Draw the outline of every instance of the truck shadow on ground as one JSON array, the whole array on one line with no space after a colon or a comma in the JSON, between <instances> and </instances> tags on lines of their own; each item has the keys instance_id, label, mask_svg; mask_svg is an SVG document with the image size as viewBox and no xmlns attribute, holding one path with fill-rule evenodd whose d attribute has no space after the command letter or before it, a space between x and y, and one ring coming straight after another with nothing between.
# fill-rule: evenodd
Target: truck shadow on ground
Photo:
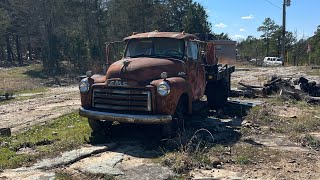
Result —
<instances>
[{"instance_id":1,"label":"truck shadow on ground","mask_svg":"<svg viewBox=\"0 0 320 180\"><path fill-rule=\"evenodd\" d=\"M118 144L118 147L110 151L122 153L136 157L145 158L156 158L161 156L165 153L169 151L181 150L181 148L187 148L187 146L204 146L208 148L217 145L231 146L231 145L236 143L241 138L241 134L239 131L243 119L236 117L231 118L229 117L219 118L212 116L207 116L196 115L189 117L185 117L185 128L183 132L178 132L175 137L164 139L161 136L161 127L154 125L119 124L113 126L108 135L105 139L105 143L112 142Z\"/></svg>"}]
</instances>

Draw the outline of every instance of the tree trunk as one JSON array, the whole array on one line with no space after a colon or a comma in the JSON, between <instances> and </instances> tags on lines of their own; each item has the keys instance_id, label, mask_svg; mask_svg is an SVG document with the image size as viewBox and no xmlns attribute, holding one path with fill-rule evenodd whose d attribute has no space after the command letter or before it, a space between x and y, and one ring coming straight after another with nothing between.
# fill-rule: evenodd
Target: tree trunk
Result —
<instances>
[{"instance_id":1,"label":"tree trunk","mask_svg":"<svg viewBox=\"0 0 320 180\"><path fill-rule=\"evenodd\" d=\"M100 9L100 5L98 1L99 0L95 0L96 14L96 20L98 32L98 55L99 57L97 58L101 60L103 55L102 52L102 51L101 47L103 46L102 37L102 33L101 20L102 12L104 12Z\"/></svg>"},{"instance_id":2,"label":"tree trunk","mask_svg":"<svg viewBox=\"0 0 320 180\"><path fill-rule=\"evenodd\" d=\"M20 66L23 64L23 60L21 54L21 49L19 35L16 35L15 40L16 46L17 60Z\"/></svg>"},{"instance_id":3,"label":"tree trunk","mask_svg":"<svg viewBox=\"0 0 320 180\"><path fill-rule=\"evenodd\" d=\"M53 34L52 30L53 26L52 21L51 19L46 27L47 28L47 32L48 52L48 70L52 75L56 75L57 74L59 70L59 66L57 54L58 49L57 48L57 37Z\"/></svg>"},{"instance_id":4,"label":"tree trunk","mask_svg":"<svg viewBox=\"0 0 320 180\"><path fill-rule=\"evenodd\" d=\"M28 52L27 58L28 60L33 61L32 57L32 53L31 44L30 34L28 33L27 37L28 41L27 45L27 49L29 53Z\"/></svg>"},{"instance_id":5,"label":"tree trunk","mask_svg":"<svg viewBox=\"0 0 320 180\"><path fill-rule=\"evenodd\" d=\"M6 34L5 38L6 40L7 54L7 62L11 64L13 61L13 57L12 59L13 55L12 50L10 42L10 38L9 34Z\"/></svg>"},{"instance_id":6,"label":"tree trunk","mask_svg":"<svg viewBox=\"0 0 320 180\"><path fill-rule=\"evenodd\" d=\"M0 44L0 61L6 62L5 61L5 53L3 44ZM1 41L1 37L0 39Z\"/></svg>"}]
</instances>

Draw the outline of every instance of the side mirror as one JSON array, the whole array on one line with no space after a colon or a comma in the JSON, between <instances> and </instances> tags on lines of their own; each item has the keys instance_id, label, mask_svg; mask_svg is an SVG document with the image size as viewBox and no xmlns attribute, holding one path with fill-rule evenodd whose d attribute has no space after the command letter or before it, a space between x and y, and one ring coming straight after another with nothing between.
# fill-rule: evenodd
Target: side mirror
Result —
<instances>
[{"instance_id":1,"label":"side mirror","mask_svg":"<svg viewBox=\"0 0 320 180\"><path fill-rule=\"evenodd\" d=\"M111 64L116 61L120 60L123 56L125 47L125 42L123 41L115 41L106 44L106 64L110 65Z\"/></svg>"},{"instance_id":2,"label":"side mirror","mask_svg":"<svg viewBox=\"0 0 320 180\"><path fill-rule=\"evenodd\" d=\"M201 59L202 61L206 66L207 62L206 55L205 51L201 51Z\"/></svg>"}]
</instances>

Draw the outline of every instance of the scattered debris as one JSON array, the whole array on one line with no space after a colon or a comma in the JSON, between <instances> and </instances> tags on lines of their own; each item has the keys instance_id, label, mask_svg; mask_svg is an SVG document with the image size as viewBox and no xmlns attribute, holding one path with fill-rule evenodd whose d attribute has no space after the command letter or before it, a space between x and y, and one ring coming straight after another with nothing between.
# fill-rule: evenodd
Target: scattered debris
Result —
<instances>
[{"instance_id":1,"label":"scattered debris","mask_svg":"<svg viewBox=\"0 0 320 180\"><path fill-rule=\"evenodd\" d=\"M286 78L288 79L281 78L277 76L273 76L264 86L255 86L246 84L239 82L238 84L241 86L240 90L232 91L233 97L239 96L252 97L266 97L275 93L279 93L280 96L286 99L304 100L309 103L320 104L320 84L318 84L314 81L310 81L303 77L301 77L293 81L292 82L292 78ZM298 87L294 85L299 85Z\"/></svg>"},{"instance_id":2,"label":"scattered debris","mask_svg":"<svg viewBox=\"0 0 320 180\"><path fill-rule=\"evenodd\" d=\"M320 66L312 66L311 69L320 69Z\"/></svg>"},{"instance_id":3,"label":"scattered debris","mask_svg":"<svg viewBox=\"0 0 320 180\"><path fill-rule=\"evenodd\" d=\"M11 128L0 128L0 136L10 137L11 135Z\"/></svg>"},{"instance_id":4,"label":"scattered debris","mask_svg":"<svg viewBox=\"0 0 320 180\"><path fill-rule=\"evenodd\" d=\"M0 95L0 101L10 100L15 98L16 96L13 95L13 93L5 93L4 95Z\"/></svg>"},{"instance_id":5,"label":"scattered debris","mask_svg":"<svg viewBox=\"0 0 320 180\"><path fill-rule=\"evenodd\" d=\"M300 88L303 92L307 93L311 96L318 97L320 97L320 84L318 84L314 81L310 81L307 79L303 77L300 77L298 81L298 83L300 87Z\"/></svg>"}]
</instances>

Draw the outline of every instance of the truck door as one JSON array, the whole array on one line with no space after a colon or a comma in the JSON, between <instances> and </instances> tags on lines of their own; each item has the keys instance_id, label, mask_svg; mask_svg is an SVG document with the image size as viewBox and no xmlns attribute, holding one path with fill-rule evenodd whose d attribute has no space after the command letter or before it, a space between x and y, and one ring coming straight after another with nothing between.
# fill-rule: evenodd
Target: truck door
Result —
<instances>
[{"instance_id":1,"label":"truck door","mask_svg":"<svg viewBox=\"0 0 320 180\"><path fill-rule=\"evenodd\" d=\"M201 49L198 41L187 41L187 59L186 63L188 70L188 80L191 86L192 90L192 98L193 100L197 100L201 98L204 95L206 83L205 76L205 69L204 64L201 59L200 49Z\"/></svg>"}]
</instances>

